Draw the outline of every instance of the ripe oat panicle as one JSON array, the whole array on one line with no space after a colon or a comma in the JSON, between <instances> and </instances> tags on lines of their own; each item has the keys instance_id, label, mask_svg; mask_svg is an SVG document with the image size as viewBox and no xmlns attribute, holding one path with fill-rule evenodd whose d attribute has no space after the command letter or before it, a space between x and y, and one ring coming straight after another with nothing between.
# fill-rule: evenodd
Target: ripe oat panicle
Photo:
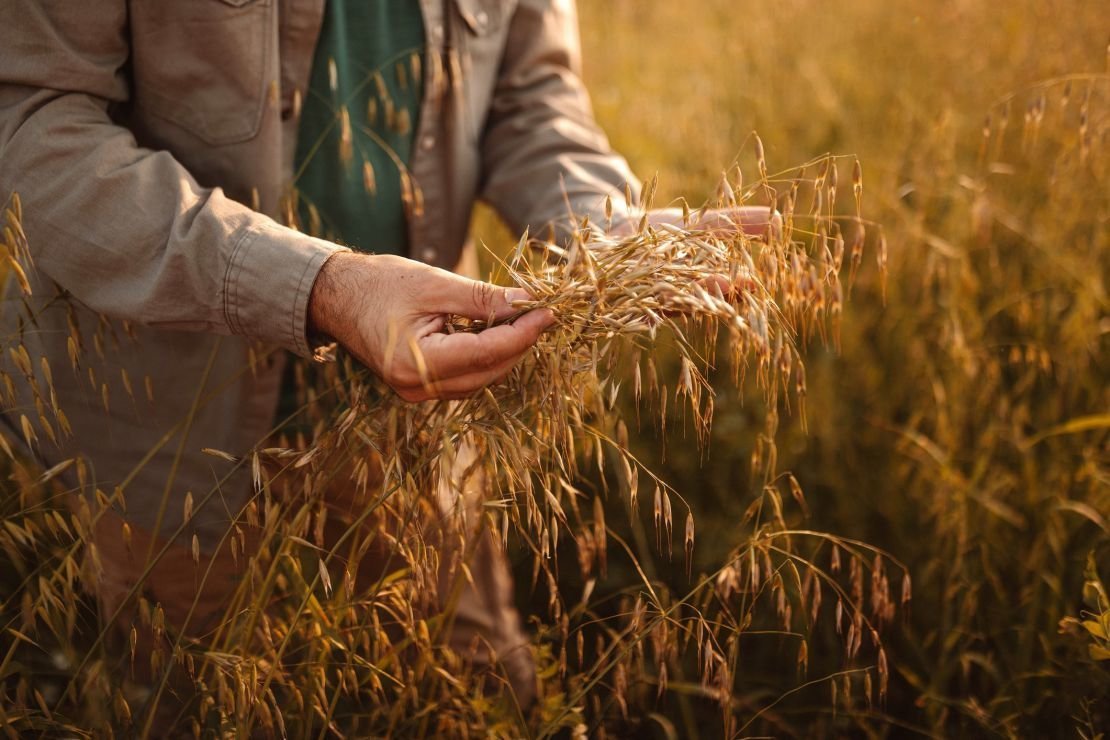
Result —
<instances>
[{"instance_id":1,"label":"ripe oat panicle","mask_svg":"<svg viewBox=\"0 0 1110 740\"><path fill-rule=\"evenodd\" d=\"M782 228L754 237L732 229L698 228L708 210L683 203L681 225L653 222L647 211L659 180L649 180L636 231L611 234L617 208L608 200L602 225L577 218L574 238L564 245L524 237L501 266L504 279L532 294L517 309L549 308L556 322L505 380L461 401L406 404L347 355L311 374L294 365L300 427L247 451L200 450L250 480L251 495L220 544L245 572L225 621L204 636L187 635L135 586L139 617L128 629L126 664L161 678L149 704L136 704L105 671L107 625L94 629L93 646L77 653L55 708L69 707L81 691L115 710L100 728L150 727L152 706L171 701L166 682L183 670L200 702L184 724L216 720L244 734L260 727L276 733L331 722L374 732L415 731L428 706L437 705L443 732L490 726L490 707L471 690L478 680L455 652L443 649L427 616L440 597L441 565L465 575L461 562L441 563L442 545L432 534L428 491L462 490L481 477L487 493L475 512L461 505L450 514L465 528L480 518L502 542L517 541L532 554L535 589L546 591L548 612L536 638L541 668L565 679L566 693L551 700L547 728L576 726L585 712L603 717L602 696L609 697L623 720L642 704L645 680L658 698L695 682L718 706L723 727L736 732L747 726L732 699L740 637L768 631L795 639L800 671L808 665L808 633L818 618L822 589L837 593L845 660L861 662L893 609L884 562L873 548L791 528L783 500L807 507L797 479L778 473L775 443L780 407L803 411L806 377L799 344L837 334L846 287L841 285L842 224L826 207L835 200L835 162L823 156L781 182L759 153L759 180L745 188L738 168L722 176L721 201L732 207L761 197L785 207ZM638 457L619 408L631 400L639 420L655 420L664 436L693 429L693 444L707 449L721 384L746 384L762 395L768 411L751 465L760 488L742 525L748 533L715 572L695 574L698 511ZM84 501L71 518L33 513L0 529L0 546L25 562L39 530L53 532L62 558L20 598L25 627L102 576L98 551L90 539L99 518L124 505L124 488ZM119 341L134 341L105 318L89 339L74 327L67 346L75 380L91 383L109 414L108 376L133 406L158 400L150 376L143 377L145 400L137 398L129 374L106 369ZM18 345L7 348L14 368L34 387L38 414L20 417L28 445L56 444L69 426L56 402L54 371ZM198 583L215 576L192 524L221 493L219 482L211 491L189 492L169 514ZM625 506L635 524L640 486L651 486L657 557L617 535L614 505ZM612 626L600 617L598 595L614 568L630 565L642 575L641 593L624 601ZM349 480L368 521L340 522L323 498L335 479ZM7 254L30 276L32 268L19 220L23 204L13 198L5 231ZM850 579L830 574L796 543L832 544L852 564ZM386 546L397 569L369 582L358 573L360 553ZM673 594L653 572L672 560L677 536L689 592ZM118 531L132 557L156 560L163 554L125 523ZM401 195L412 212L422 210L422 192L404 169ZM584 586L577 604L566 601L564 572L575 565ZM486 322L448 317L448 332L481 331ZM793 206L806 188L824 206L802 215ZM54 631L67 646L77 615L68 612ZM252 346L246 371L255 372L271 350ZM373 197L374 172L363 169L364 189ZM853 243L853 268L863 245L862 225ZM820 171L820 182L805 179L805 171ZM335 545L334 526L348 527ZM694 676L683 666L696 655Z\"/></svg>"}]
</instances>

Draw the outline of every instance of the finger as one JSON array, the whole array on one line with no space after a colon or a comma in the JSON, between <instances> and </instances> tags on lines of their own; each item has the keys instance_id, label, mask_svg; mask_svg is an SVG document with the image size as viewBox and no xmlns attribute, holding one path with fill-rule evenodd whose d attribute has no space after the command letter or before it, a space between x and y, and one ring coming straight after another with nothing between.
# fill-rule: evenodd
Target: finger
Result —
<instances>
[{"instance_id":1,"label":"finger","mask_svg":"<svg viewBox=\"0 0 1110 740\"><path fill-rule=\"evenodd\" d=\"M695 221L688 223L682 211L675 208L653 209L649 214L650 221L655 224L663 223L713 232L733 233L738 230L749 236L756 237L766 236L769 228L773 235L777 237L782 233L782 216L765 206L738 206L729 208L710 209L700 213ZM630 234L632 230L615 224L612 233L621 236Z\"/></svg>"},{"instance_id":2,"label":"finger","mask_svg":"<svg viewBox=\"0 0 1110 740\"><path fill-rule=\"evenodd\" d=\"M727 276L721 275L711 275L701 280L700 283L711 295L722 298L729 296L738 286L732 283Z\"/></svg>"},{"instance_id":3,"label":"finger","mask_svg":"<svg viewBox=\"0 0 1110 740\"><path fill-rule=\"evenodd\" d=\"M656 295L663 305L662 312L663 316L672 317L701 310L702 299L696 295L680 294L673 291L657 291ZM697 281L698 285L702 287L709 295L722 300L732 300L748 286L742 278L733 283L724 275L711 275Z\"/></svg>"},{"instance_id":4,"label":"finger","mask_svg":"<svg viewBox=\"0 0 1110 740\"><path fill-rule=\"evenodd\" d=\"M776 218L781 222L781 218L768 207L756 206L745 206L735 209L739 212L735 217L743 232L751 236L765 236L773 226Z\"/></svg>"},{"instance_id":5,"label":"finger","mask_svg":"<svg viewBox=\"0 0 1110 740\"><path fill-rule=\"evenodd\" d=\"M437 285L433 294L428 296L430 310L458 315L473 319L500 320L509 318L519 310L512 306L513 301L528 300L531 296L524 290L517 288L507 288L480 281L476 281L458 275L444 273L441 285Z\"/></svg>"},{"instance_id":6,"label":"finger","mask_svg":"<svg viewBox=\"0 0 1110 740\"><path fill-rule=\"evenodd\" d=\"M780 212L776 210L771 215L770 225L771 233L774 239L781 239L783 232L783 218Z\"/></svg>"},{"instance_id":7,"label":"finger","mask_svg":"<svg viewBox=\"0 0 1110 740\"><path fill-rule=\"evenodd\" d=\"M418 385L397 389L400 395L410 401L420 401L432 398L447 399L459 399L472 396L483 388L496 382L506 376L527 352L531 344L518 354L509 358L495 367L488 369L439 380L429 380Z\"/></svg>"},{"instance_id":8,"label":"finger","mask_svg":"<svg viewBox=\"0 0 1110 740\"><path fill-rule=\"evenodd\" d=\"M781 231L781 216L768 207L762 206L741 206L733 208L720 209L707 212L702 220L701 226L707 230L718 231L732 231L739 229L746 235L755 237L766 236L769 229L777 236Z\"/></svg>"},{"instance_id":9,"label":"finger","mask_svg":"<svg viewBox=\"0 0 1110 740\"><path fill-rule=\"evenodd\" d=\"M550 310L541 309L528 312L511 324L498 325L477 333L431 334L420 339L417 346L431 380L438 381L478 373L488 372L517 357L534 344L543 330L553 322L554 318Z\"/></svg>"},{"instance_id":10,"label":"finger","mask_svg":"<svg viewBox=\"0 0 1110 740\"><path fill-rule=\"evenodd\" d=\"M746 293L752 293L758 290L758 283L754 281L750 275L741 272L734 281L723 275L713 275L700 280L699 284L711 295L716 298L735 303Z\"/></svg>"},{"instance_id":11,"label":"finger","mask_svg":"<svg viewBox=\"0 0 1110 740\"><path fill-rule=\"evenodd\" d=\"M397 389L399 395L410 401L421 401L433 398L454 400L472 396L486 386L492 385L506 376L528 351L527 349L494 368L487 370L407 388Z\"/></svg>"}]
</instances>

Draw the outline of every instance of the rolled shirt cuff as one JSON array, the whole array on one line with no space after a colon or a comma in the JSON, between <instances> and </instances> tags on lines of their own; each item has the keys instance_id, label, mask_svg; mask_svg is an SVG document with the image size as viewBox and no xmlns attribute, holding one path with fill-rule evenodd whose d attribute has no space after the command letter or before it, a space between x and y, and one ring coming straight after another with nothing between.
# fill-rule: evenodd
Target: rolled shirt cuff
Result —
<instances>
[{"instance_id":1,"label":"rolled shirt cuff","mask_svg":"<svg viewBox=\"0 0 1110 740\"><path fill-rule=\"evenodd\" d=\"M225 279L225 312L231 332L278 345L304 357L313 357L313 351L307 336L307 311L312 288L322 266L334 253L349 250L336 244L309 236L274 223L269 223L250 229L242 238L232 253Z\"/></svg>"}]
</instances>

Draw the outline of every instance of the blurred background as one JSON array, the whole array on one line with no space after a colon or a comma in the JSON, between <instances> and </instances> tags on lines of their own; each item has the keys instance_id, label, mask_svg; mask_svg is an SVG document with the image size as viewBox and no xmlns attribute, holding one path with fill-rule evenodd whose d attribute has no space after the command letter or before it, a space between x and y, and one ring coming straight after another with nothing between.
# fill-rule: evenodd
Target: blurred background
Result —
<instances>
[{"instance_id":1,"label":"blurred background","mask_svg":"<svg viewBox=\"0 0 1110 740\"><path fill-rule=\"evenodd\" d=\"M324 629L345 618L343 589L320 585L324 562L307 541L285 538L275 552L291 650L276 672L269 652L252 648L255 618L248 608L228 619L247 630L239 655L197 653L221 680L206 689L206 737L230 736L243 716L276 708L289 736L338 735L341 716L355 735L695 738L742 737L1106 737L1110 726L1110 239L1110 13L1105 0L932 0L777 0L578 0L585 79L602 126L642 179L658 178L657 206L713 201L723 172L743 172L751 204L767 203L756 165L756 130L776 189L817 177L819 158L840 157L840 216L854 225L851 165L862 163L863 256L836 331L799 341L808 381L803 414L797 395L770 409L752 379L737 387L725 367L710 378L717 393L710 445L700 449L689 417L673 405L662 433L654 410L620 401L634 455L676 491L673 557L660 554L647 476L641 475L640 511L628 510L627 480L593 474L566 487L582 492L583 510L551 562L538 562L518 529L510 541L520 603L545 685L537 711L527 719L442 668L427 633L406 680L383 688L375 666L346 662L384 632L352 612L349 646ZM70 736L95 725L135 734L129 702L140 708L147 695L129 695L122 649L101 646L95 602L79 595L78 539L39 497L48 478L21 477L3 502L0 653L0 728L10 736ZM489 211L481 211L474 226L487 273L517 243ZM697 528L691 564L685 562L687 503ZM655 358L664 379L678 373L666 351ZM331 364L310 382L339 383ZM259 667L275 690L258 699ZM302 618L305 603L338 605ZM33 638L13 628L40 620ZM803 222L794 235L809 245Z\"/></svg>"},{"instance_id":2,"label":"blurred background","mask_svg":"<svg viewBox=\"0 0 1110 740\"><path fill-rule=\"evenodd\" d=\"M752 728L773 735L1094 737L1110 723L1110 674L1105 630L1110 620L1095 571L1110 574L1110 157L1109 11L1105 2L940 0L928 3L878 0L748 2L732 1L579 0L585 75L600 123L642 179L660 175L659 206L681 196L696 204L711 199L722 171L737 163L754 181L753 129L762 137L770 171L785 173L823 153L858 156L864 172L863 217L874 222L856 285L845 309L839 349L815 341L804 350L809 380L805 431L799 414L782 411L778 440L779 467L794 474L806 493L810 513L788 508L791 525L873 543L909 568L914 594L906 614L884 633L892 676L886 701L835 708L828 683L814 680L846 667L833 630L811 637L807 688L795 669L795 645L781 639L743 642L738 692L757 708L778 701ZM733 391L721 377L712 445L704 456L678 418L664 441L650 423L633 435L638 455L691 502L698 524L695 572L711 572L749 532L742 519L753 499L750 459L766 413L755 394ZM618 732L713 737L721 730L693 699L653 703L653 689L643 692L643 711ZM616 593L636 582L636 574L614 561L598 590ZM478 220L477 235L496 252L510 242L487 214ZM884 301L875 245L879 224L888 242L889 267ZM688 581L678 559L656 565L678 592ZM606 520L615 530L627 530L628 514L617 502ZM522 605L538 615L546 598L522 588Z\"/></svg>"}]
</instances>

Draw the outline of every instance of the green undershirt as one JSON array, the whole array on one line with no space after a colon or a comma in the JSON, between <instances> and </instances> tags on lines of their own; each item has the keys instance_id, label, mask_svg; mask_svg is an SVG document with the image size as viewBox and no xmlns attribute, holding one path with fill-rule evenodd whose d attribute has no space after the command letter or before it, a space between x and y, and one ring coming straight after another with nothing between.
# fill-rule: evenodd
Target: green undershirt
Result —
<instances>
[{"instance_id":1,"label":"green undershirt","mask_svg":"<svg viewBox=\"0 0 1110 740\"><path fill-rule=\"evenodd\" d=\"M425 40L423 20L418 0L328 0L314 56L308 93L304 96L298 133L294 185L298 194L297 214L302 231L367 252L405 255L409 252L405 206L411 188L405 181L420 111ZM277 415L279 422L295 415L306 403L305 391L294 379L294 363L287 364ZM300 416L285 431L310 431L306 417Z\"/></svg>"},{"instance_id":2,"label":"green undershirt","mask_svg":"<svg viewBox=\"0 0 1110 740\"><path fill-rule=\"evenodd\" d=\"M410 186L405 181L419 116L422 93L422 66L425 41L423 20L418 0L328 0L315 52L308 94L304 98L298 135L296 187L300 196L299 216L302 229L366 252L408 254L408 244L405 212Z\"/></svg>"}]
</instances>

